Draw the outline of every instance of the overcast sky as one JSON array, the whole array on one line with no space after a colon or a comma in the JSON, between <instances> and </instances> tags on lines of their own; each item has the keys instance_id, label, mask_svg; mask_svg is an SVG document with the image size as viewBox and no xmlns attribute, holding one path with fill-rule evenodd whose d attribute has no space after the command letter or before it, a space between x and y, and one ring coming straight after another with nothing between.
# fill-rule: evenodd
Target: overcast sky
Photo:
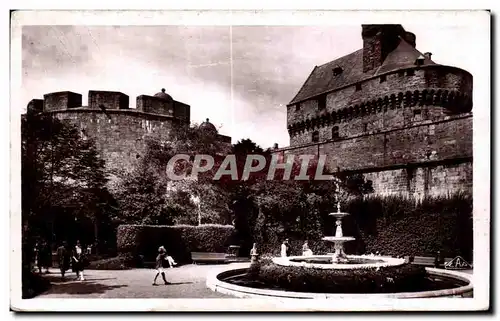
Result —
<instances>
[{"instance_id":1,"label":"overcast sky","mask_svg":"<svg viewBox=\"0 0 500 321\"><path fill-rule=\"evenodd\" d=\"M281 146L288 146L289 140L286 125L286 106L297 92L315 65L320 65L356 50L362 48L361 25L343 27L335 26L232 26L119 26L24 26L22 30L22 108L33 98L43 98L44 93L68 90L83 94L83 105L87 104L88 90L103 90L120 91L130 96L130 107L135 108L136 97L142 94L153 95L164 88L174 99L191 105L191 120L198 123L208 118L220 129L220 133L232 136L233 143L243 138L250 138L263 147L272 146L276 141ZM476 30L463 25L435 27L423 20L421 24L403 25L406 30L416 34L417 49L423 52L433 52L433 61L463 68L475 75L480 66L469 50L474 45Z\"/></svg>"}]
</instances>

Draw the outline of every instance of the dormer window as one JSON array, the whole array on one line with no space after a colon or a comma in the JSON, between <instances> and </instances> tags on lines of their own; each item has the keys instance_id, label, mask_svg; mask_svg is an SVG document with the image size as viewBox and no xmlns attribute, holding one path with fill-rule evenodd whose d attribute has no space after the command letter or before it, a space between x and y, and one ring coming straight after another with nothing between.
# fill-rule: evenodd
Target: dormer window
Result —
<instances>
[{"instance_id":1,"label":"dormer window","mask_svg":"<svg viewBox=\"0 0 500 321\"><path fill-rule=\"evenodd\" d=\"M333 75L336 76L340 75L343 71L342 67L338 66L334 68L333 71Z\"/></svg>"},{"instance_id":2,"label":"dormer window","mask_svg":"<svg viewBox=\"0 0 500 321\"><path fill-rule=\"evenodd\" d=\"M423 55L421 55L416 59L415 64L415 65L420 66L424 64L425 58Z\"/></svg>"}]
</instances>

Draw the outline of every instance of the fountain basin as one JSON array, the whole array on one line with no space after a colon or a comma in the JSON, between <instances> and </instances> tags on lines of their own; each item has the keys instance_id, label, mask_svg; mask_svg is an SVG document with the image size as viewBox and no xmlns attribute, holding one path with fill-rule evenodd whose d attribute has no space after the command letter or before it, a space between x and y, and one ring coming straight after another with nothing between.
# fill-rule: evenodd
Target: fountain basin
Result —
<instances>
[{"instance_id":1,"label":"fountain basin","mask_svg":"<svg viewBox=\"0 0 500 321\"><path fill-rule=\"evenodd\" d=\"M401 258L395 258L378 256L364 255L346 255L347 260L351 262L347 263L336 263L332 262L332 255L315 255L311 256L303 256L281 257L272 258L273 263L283 266L293 266L324 269L352 269L375 268L404 265L405 260Z\"/></svg>"},{"instance_id":2,"label":"fountain basin","mask_svg":"<svg viewBox=\"0 0 500 321\"><path fill-rule=\"evenodd\" d=\"M213 291L241 298L277 298L281 299L285 298L304 299L392 299L426 298L441 297L472 297L473 293L473 288L472 275L462 272L431 268L425 268L429 277L437 279L448 279L456 282L458 285L447 289L416 292L382 293L324 293L296 292L281 290L260 288L231 284L227 280L240 277L248 272L248 268L240 268L236 269L228 267L208 274L206 284Z\"/></svg>"},{"instance_id":3,"label":"fountain basin","mask_svg":"<svg viewBox=\"0 0 500 321\"><path fill-rule=\"evenodd\" d=\"M346 216L350 215L350 213L344 212L333 212L328 214L331 216L333 216L337 218L342 218Z\"/></svg>"},{"instance_id":4,"label":"fountain basin","mask_svg":"<svg viewBox=\"0 0 500 321\"><path fill-rule=\"evenodd\" d=\"M336 242L338 243L343 242L354 241L355 239L354 237L346 236L337 237L339 236L326 236L322 238L322 240L332 242Z\"/></svg>"}]
</instances>

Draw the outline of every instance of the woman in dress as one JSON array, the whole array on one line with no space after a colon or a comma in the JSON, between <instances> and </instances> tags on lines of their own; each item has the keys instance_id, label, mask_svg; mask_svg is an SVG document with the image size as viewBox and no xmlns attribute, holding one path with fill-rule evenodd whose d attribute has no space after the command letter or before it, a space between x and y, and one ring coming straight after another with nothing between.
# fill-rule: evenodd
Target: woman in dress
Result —
<instances>
[{"instance_id":1,"label":"woman in dress","mask_svg":"<svg viewBox=\"0 0 500 321\"><path fill-rule=\"evenodd\" d=\"M79 240L78 240L73 250L72 261L72 271L76 273L77 277L80 281L85 281L83 272L84 268L84 254Z\"/></svg>"}]
</instances>

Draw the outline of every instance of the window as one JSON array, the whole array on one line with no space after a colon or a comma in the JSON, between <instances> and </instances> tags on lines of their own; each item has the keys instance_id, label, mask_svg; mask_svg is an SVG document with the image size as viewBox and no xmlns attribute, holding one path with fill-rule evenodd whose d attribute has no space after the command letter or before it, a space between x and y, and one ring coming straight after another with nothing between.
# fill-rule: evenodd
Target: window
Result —
<instances>
[{"instance_id":1,"label":"window","mask_svg":"<svg viewBox=\"0 0 500 321\"><path fill-rule=\"evenodd\" d=\"M300 103L298 103L294 106L296 107L296 111L300 111L301 107Z\"/></svg>"},{"instance_id":2,"label":"window","mask_svg":"<svg viewBox=\"0 0 500 321\"><path fill-rule=\"evenodd\" d=\"M368 123L364 123L363 126L363 131L366 132L368 131Z\"/></svg>"},{"instance_id":3,"label":"window","mask_svg":"<svg viewBox=\"0 0 500 321\"><path fill-rule=\"evenodd\" d=\"M414 70L412 69L408 69L406 74L408 75L406 76L413 76L414 74Z\"/></svg>"},{"instance_id":4,"label":"window","mask_svg":"<svg viewBox=\"0 0 500 321\"><path fill-rule=\"evenodd\" d=\"M318 110L322 110L326 108L326 95L323 95L318 98Z\"/></svg>"},{"instance_id":5,"label":"window","mask_svg":"<svg viewBox=\"0 0 500 321\"><path fill-rule=\"evenodd\" d=\"M332 139L336 139L339 138L339 128L338 126L334 126L332 129Z\"/></svg>"},{"instance_id":6,"label":"window","mask_svg":"<svg viewBox=\"0 0 500 321\"><path fill-rule=\"evenodd\" d=\"M340 67L338 66L334 68L333 71L333 75L336 76L340 75L342 73L343 69Z\"/></svg>"},{"instance_id":7,"label":"window","mask_svg":"<svg viewBox=\"0 0 500 321\"><path fill-rule=\"evenodd\" d=\"M319 140L319 133L318 131L314 131L312 134L312 142L318 142Z\"/></svg>"},{"instance_id":8,"label":"window","mask_svg":"<svg viewBox=\"0 0 500 321\"><path fill-rule=\"evenodd\" d=\"M361 84L356 84L356 91L361 91L362 87L361 88Z\"/></svg>"},{"instance_id":9,"label":"window","mask_svg":"<svg viewBox=\"0 0 500 321\"><path fill-rule=\"evenodd\" d=\"M399 71L398 74L399 77L403 77L405 73L403 72L405 71Z\"/></svg>"},{"instance_id":10,"label":"window","mask_svg":"<svg viewBox=\"0 0 500 321\"><path fill-rule=\"evenodd\" d=\"M414 116L421 115L421 110L419 109L417 109L413 111L413 114Z\"/></svg>"},{"instance_id":11,"label":"window","mask_svg":"<svg viewBox=\"0 0 500 321\"><path fill-rule=\"evenodd\" d=\"M386 75L382 75L380 78L380 83L387 81L386 80Z\"/></svg>"}]
</instances>

